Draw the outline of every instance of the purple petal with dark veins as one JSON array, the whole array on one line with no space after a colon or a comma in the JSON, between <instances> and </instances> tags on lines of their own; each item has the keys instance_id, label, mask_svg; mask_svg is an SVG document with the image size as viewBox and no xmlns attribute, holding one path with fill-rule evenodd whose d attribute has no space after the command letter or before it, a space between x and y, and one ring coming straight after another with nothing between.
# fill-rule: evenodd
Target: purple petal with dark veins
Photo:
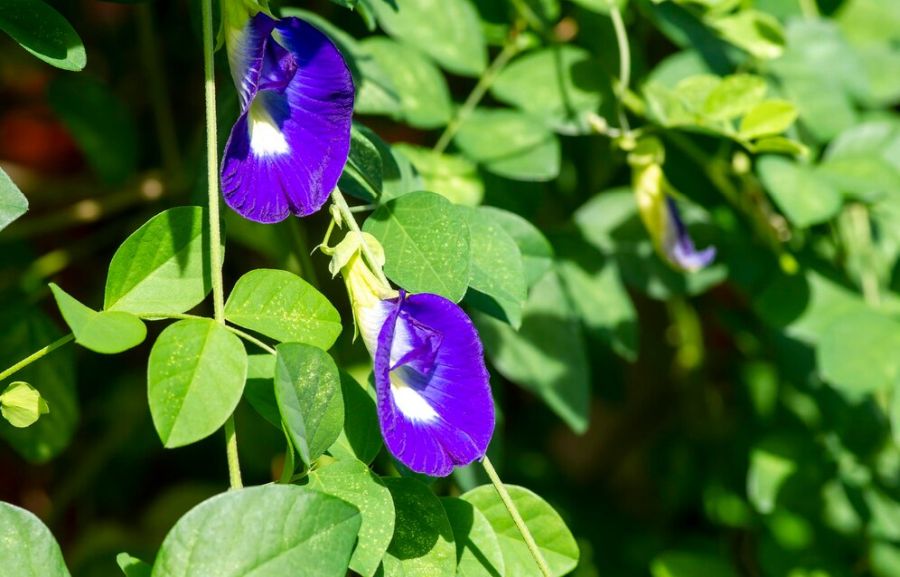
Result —
<instances>
[{"instance_id":1,"label":"purple petal with dark veins","mask_svg":"<svg viewBox=\"0 0 900 577\"><path fill-rule=\"evenodd\" d=\"M323 33L304 21L293 17L275 21L261 12L251 19L239 43L246 54L245 58L232 57L232 61L244 62L245 78L237 83L242 96L243 111L233 128L225 149L222 167L222 191L227 204L244 217L262 223L278 222L290 215L305 216L320 209L338 182L349 152L354 90L349 70L339 51ZM258 35L271 25L271 35L264 37Z\"/></svg>"},{"instance_id":2,"label":"purple petal with dark veins","mask_svg":"<svg viewBox=\"0 0 900 577\"><path fill-rule=\"evenodd\" d=\"M669 224L664 235L664 250L671 261L683 270L694 271L702 269L712 262L716 253L715 247L708 247L698 251L688 233L675 203L671 197L666 197L666 204L669 217Z\"/></svg>"},{"instance_id":3,"label":"purple petal with dark veins","mask_svg":"<svg viewBox=\"0 0 900 577\"><path fill-rule=\"evenodd\" d=\"M456 467L483 458L494 429L494 407L481 343L474 325L461 308L446 298L431 294L416 294L385 302L392 307L380 332L374 363L379 418L386 445L393 455L411 470L433 476L446 476Z\"/></svg>"}]
</instances>

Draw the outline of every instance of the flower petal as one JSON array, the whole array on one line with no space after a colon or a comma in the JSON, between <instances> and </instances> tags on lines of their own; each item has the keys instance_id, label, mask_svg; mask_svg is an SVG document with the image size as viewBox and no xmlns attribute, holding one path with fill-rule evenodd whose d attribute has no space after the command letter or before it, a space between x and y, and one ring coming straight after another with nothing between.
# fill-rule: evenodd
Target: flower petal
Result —
<instances>
[{"instance_id":1,"label":"flower petal","mask_svg":"<svg viewBox=\"0 0 900 577\"><path fill-rule=\"evenodd\" d=\"M222 168L222 190L227 204L245 218L264 223L278 222L290 215L303 216L316 212L324 204L340 177L349 152L354 90L349 70L339 51L323 33L304 21L291 17L275 22L271 37L263 42L263 50L256 50L246 69L247 78L238 84L252 95L234 126L225 149ZM262 31L265 15L261 13L252 18L248 28ZM256 39L255 32L244 37Z\"/></svg>"},{"instance_id":2,"label":"flower petal","mask_svg":"<svg viewBox=\"0 0 900 577\"><path fill-rule=\"evenodd\" d=\"M230 69L240 98L242 110L246 110L259 88L259 82L263 67L265 53L271 34L275 27L276 21L264 13L260 12L248 21L244 29L232 29L226 42Z\"/></svg>"},{"instance_id":3,"label":"flower petal","mask_svg":"<svg viewBox=\"0 0 900 577\"><path fill-rule=\"evenodd\" d=\"M470 319L455 303L437 295L418 294L389 301L393 307L380 333L374 363L380 423L387 447L399 461L414 471L434 476L446 476L455 466L467 464L484 456L494 430L494 408L480 340Z\"/></svg>"},{"instance_id":4,"label":"flower petal","mask_svg":"<svg viewBox=\"0 0 900 577\"><path fill-rule=\"evenodd\" d=\"M709 247L698 251L688 233L679 213L678 208L671 197L666 197L666 209L669 217L663 242L666 255L673 264L687 271L696 271L702 269L712 262L716 253L715 247Z\"/></svg>"}]
</instances>

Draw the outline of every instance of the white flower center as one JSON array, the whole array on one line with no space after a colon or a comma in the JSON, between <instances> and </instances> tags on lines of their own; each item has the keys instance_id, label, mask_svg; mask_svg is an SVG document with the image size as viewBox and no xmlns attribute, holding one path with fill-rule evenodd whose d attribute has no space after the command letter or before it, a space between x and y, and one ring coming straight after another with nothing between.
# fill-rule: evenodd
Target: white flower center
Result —
<instances>
[{"instance_id":1,"label":"white flower center","mask_svg":"<svg viewBox=\"0 0 900 577\"><path fill-rule=\"evenodd\" d=\"M398 379L391 377L391 391L395 404L402 414L412 421L426 423L434 420L438 415L431 405L415 390Z\"/></svg>"},{"instance_id":2,"label":"white flower center","mask_svg":"<svg viewBox=\"0 0 900 577\"><path fill-rule=\"evenodd\" d=\"M259 156L280 155L290 153L290 148L284 135L271 116L258 99L251 104L248 116L248 124L250 135L250 146L255 155Z\"/></svg>"}]
</instances>

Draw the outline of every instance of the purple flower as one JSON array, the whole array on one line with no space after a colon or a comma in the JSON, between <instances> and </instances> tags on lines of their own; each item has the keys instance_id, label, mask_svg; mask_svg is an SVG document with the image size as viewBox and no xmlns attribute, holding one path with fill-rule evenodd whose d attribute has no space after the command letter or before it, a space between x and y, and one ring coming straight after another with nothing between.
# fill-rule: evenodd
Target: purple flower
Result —
<instances>
[{"instance_id":1,"label":"purple flower","mask_svg":"<svg viewBox=\"0 0 900 577\"><path fill-rule=\"evenodd\" d=\"M715 257L716 249L711 246L701 250L697 250L684 225L674 200L667 196L665 202L668 215L662 236L662 248L667 259L678 268L689 271L697 271L709 265Z\"/></svg>"},{"instance_id":2,"label":"purple flower","mask_svg":"<svg viewBox=\"0 0 900 577\"><path fill-rule=\"evenodd\" d=\"M319 210L337 183L349 154L354 88L348 67L337 48L322 32L304 21L293 17L276 20L261 11L240 26L228 25L226 39L230 66L239 94L242 113L233 127L224 154L221 177L222 190L226 203L245 218L262 223L279 222L289 215L304 216Z\"/></svg>"},{"instance_id":3,"label":"purple flower","mask_svg":"<svg viewBox=\"0 0 900 577\"><path fill-rule=\"evenodd\" d=\"M382 284L357 251L340 266L352 301L358 329L373 359L379 421L386 446L397 459L411 470L433 476L445 476L458 466L483 458L494 431L494 407L481 342L472 321L458 305L440 295L399 293ZM380 248L371 236L366 235L367 242L381 258ZM351 243L358 242L351 233L347 237Z\"/></svg>"}]
</instances>

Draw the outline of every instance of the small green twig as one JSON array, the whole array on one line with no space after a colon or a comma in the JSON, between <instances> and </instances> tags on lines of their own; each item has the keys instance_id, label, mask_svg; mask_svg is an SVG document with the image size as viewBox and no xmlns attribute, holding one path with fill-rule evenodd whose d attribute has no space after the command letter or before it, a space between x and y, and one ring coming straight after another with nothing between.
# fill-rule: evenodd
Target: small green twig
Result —
<instances>
[{"instance_id":1,"label":"small green twig","mask_svg":"<svg viewBox=\"0 0 900 577\"><path fill-rule=\"evenodd\" d=\"M509 62L519 51L519 45L517 41L517 33L513 33L502 50L481 76L478 82L457 112L448 124L432 150L439 154L444 152L461 126L476 107L482 99L496 79L497 75L504 69Z\"/></svg>"},{"instance_id":2,"label":"small green twig","mask_svg":"<svg viewBox=\"0 0 900 577\"><path fill-rule=\"evenodd\" d=\"M620 127L626 133L630 131L629 123L626 115L624 102L626 98L630 81L631 60L630 49L627 33L621 12L617 4L614 0L608 0L609 10L615 33L619 55L619 79L617 87L618 107L617 105Z\"/></svg>"},{"instance_id":3,"label":"small green twig","mask_svg":"<svg viewBox=\"0 0 900 577\"><path fill-rule=\"evenodd\" d=\"M274 348L261 340L241 330L226 324L225 328L237 336L257 346L270 354L274 355L278 353Z\"/></svg>"},{"instance_id":4,"label":"small green twig","mask_svg":"<svg viewBox=\"0 0 900 577\"><path fill-rule=\"evenodd\" d=\"M381 267L378 262L374 257L356 221L352 211L348 205L339 188L336 187L332 192L332 199L340 214L342 221L346 223L351 232L359 235L360 241L360 246L362 254L380 281L387 287L391 286Z\"/></svg>"},{"instance_id":5,"label":"small green twig","mask_svg":"<svg viewBox=\"0 0 900 577\"><path fill-rule=\"evenodd\" d=\"M1 382L32 363L38 360L64 345L75 339L72 333L60 338L35 352L6 369L0 373L0 382Z\"/></svg>"},{"instance_id":6,"label":"small green twig","mask_svg":"<svg viewBox=\"0 0 900 577\"><path fill-rule=\"evenodd\" d=\"M484 468L514 522L522 536L531 554L544 577L552 577L552 574L535 540L503 483L487 456L481 461Z\"/></svg>"}]
</instances>

